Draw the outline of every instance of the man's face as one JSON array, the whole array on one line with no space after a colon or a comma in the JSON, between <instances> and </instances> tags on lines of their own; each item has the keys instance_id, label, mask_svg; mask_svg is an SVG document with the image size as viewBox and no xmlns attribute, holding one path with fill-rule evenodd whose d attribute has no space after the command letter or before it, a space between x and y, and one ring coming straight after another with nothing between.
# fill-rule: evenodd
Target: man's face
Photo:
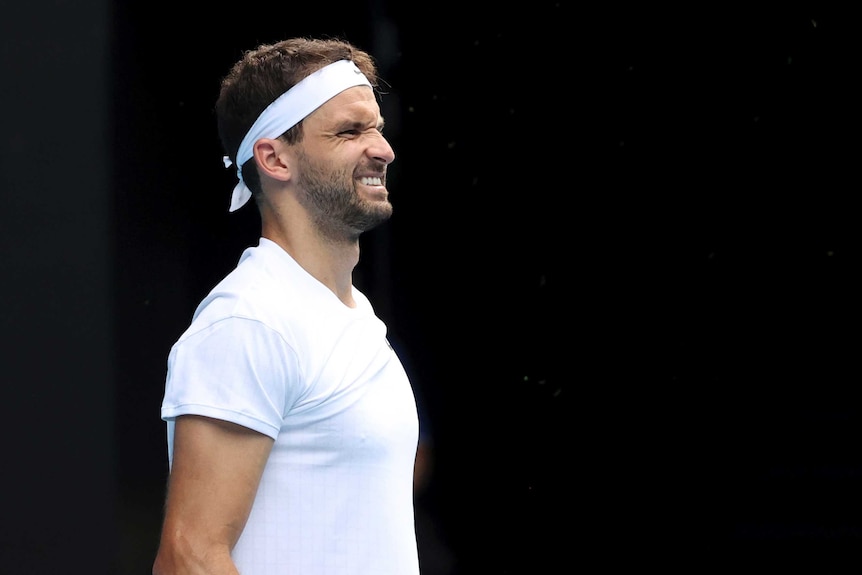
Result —
<instances>
[{"instance_id":1,"label":"man's face","mask_svg":"<svg viewBox=\"0 0 862 575\"><path fill-rule=\"evenodd\" d=\"M392 210L386 186L386 172L388 164L394 161L394 152L381 132L383 123L373 90L363 86L348 89L328 101L303 121L304 136L297 149L296 183L300 192L299 198L322 232L336 239L356 236L381 224L391 216Z\"/></svg>"}]
</instances>

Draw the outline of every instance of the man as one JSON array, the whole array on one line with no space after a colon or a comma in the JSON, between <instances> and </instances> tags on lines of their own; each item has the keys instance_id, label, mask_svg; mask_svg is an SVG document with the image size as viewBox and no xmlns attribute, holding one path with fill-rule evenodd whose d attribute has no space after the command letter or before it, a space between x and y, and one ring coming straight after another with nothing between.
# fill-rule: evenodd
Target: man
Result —
<instances>
[{"instance_id":1,"label":"man","mask_svg":"<svg viewBox=\"0 0 862 575\"><path fill-rule=\"evenodd\" d=\"M190 326L171 349L161 416L167 422L170 471L163 527L153 571L155 575L199 574L288 575L418 575L412 484L418 437L417 408L408 378L367 298L352 285L352 272L359 260L359 236L390 218L392 211L386 186L387 169L395 154L382 133L383 121L376 97L377 69L370 55L343 41L296 38L261 47L245 54L224 79L216 106L219 133L227 153L225 165L237 165L239 178L229 209L234 212L253 197L261 215L262 234L258 245L245 250L238 264L197 307Z\"/></svg>"}]
</instances>

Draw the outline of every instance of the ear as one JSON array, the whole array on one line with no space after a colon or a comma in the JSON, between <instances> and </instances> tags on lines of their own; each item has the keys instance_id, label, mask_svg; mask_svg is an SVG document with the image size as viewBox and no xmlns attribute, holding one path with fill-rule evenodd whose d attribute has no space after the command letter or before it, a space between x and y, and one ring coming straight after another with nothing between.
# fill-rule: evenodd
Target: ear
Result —
<instances>
[{"instance_id":1,"label":"ear","mask_svg":"<svg viewBox=\"0 0 862 575\"><path fill-rule=\"evenodd\" d=\"M261 138L254 143L253 150L253 155L259 171L261 175L279 181L286 181L290 179L290 166L288 160L289 156L285 152L285 145L281 140L265 138Z\"/></svg>"}]
</instances>

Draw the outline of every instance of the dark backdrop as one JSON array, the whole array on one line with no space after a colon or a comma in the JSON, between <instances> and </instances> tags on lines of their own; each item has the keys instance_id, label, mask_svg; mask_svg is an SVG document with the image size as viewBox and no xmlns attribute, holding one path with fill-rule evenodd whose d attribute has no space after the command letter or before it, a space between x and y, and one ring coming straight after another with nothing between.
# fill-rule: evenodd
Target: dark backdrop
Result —
<instances>
[{"instance_id":1,"label":"dark backdrop","mask_svg":"<svg viewBox=\"0 0 862 575\"><path fill-rule=\"evenodd\" d=\"M259 235L255 210L226 211L235 174L223 168L212 110L220 78L245 49L290 35L340 35L373 52L390 87L382 105L397 158L389 173L395 217L365 237L356 279L404 347L434 442L435 474L422 503L437 532L422 548L454 559L451 574L565 574L593 563L685 566L695 571L751 553L775 566L812 558L836 564L860 543L857 369L858 228L852 199L858 192L858 42L847 15L811 9L584 9L572 2L544 2L494 9L449 1L408 6L382 0L339 6L196 7L160 1L29 5L3 21L2 219L5 443L8 472L0 560L15 573L52 573L79 565L87 573L147 573L156 548L166 472L164 429L158 415L169 347L189 322L195 305Z\"/></svg>"}]
</instances>

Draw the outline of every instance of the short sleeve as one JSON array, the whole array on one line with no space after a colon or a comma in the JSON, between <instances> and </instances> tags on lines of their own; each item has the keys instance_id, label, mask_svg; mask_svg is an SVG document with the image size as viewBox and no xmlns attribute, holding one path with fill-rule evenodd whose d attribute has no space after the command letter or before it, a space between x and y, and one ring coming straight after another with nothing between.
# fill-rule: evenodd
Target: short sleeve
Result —
<instances>
[{"instance_id":1,"label":"short sleeve","mask_svg":"<svg viewBox=\"0 0 862 575\"><path fill-rule=\"evenodd\" d=\"M256 320L237 317L229 317L183 337L173 346L169 355L165 392L161 408L161 418L168 422L181 415L194 414L229 421L252 429L275 439L281 428L284 416L301 393L301 376L296 354L280 333Z\"/></svg>"}]
</instances>

